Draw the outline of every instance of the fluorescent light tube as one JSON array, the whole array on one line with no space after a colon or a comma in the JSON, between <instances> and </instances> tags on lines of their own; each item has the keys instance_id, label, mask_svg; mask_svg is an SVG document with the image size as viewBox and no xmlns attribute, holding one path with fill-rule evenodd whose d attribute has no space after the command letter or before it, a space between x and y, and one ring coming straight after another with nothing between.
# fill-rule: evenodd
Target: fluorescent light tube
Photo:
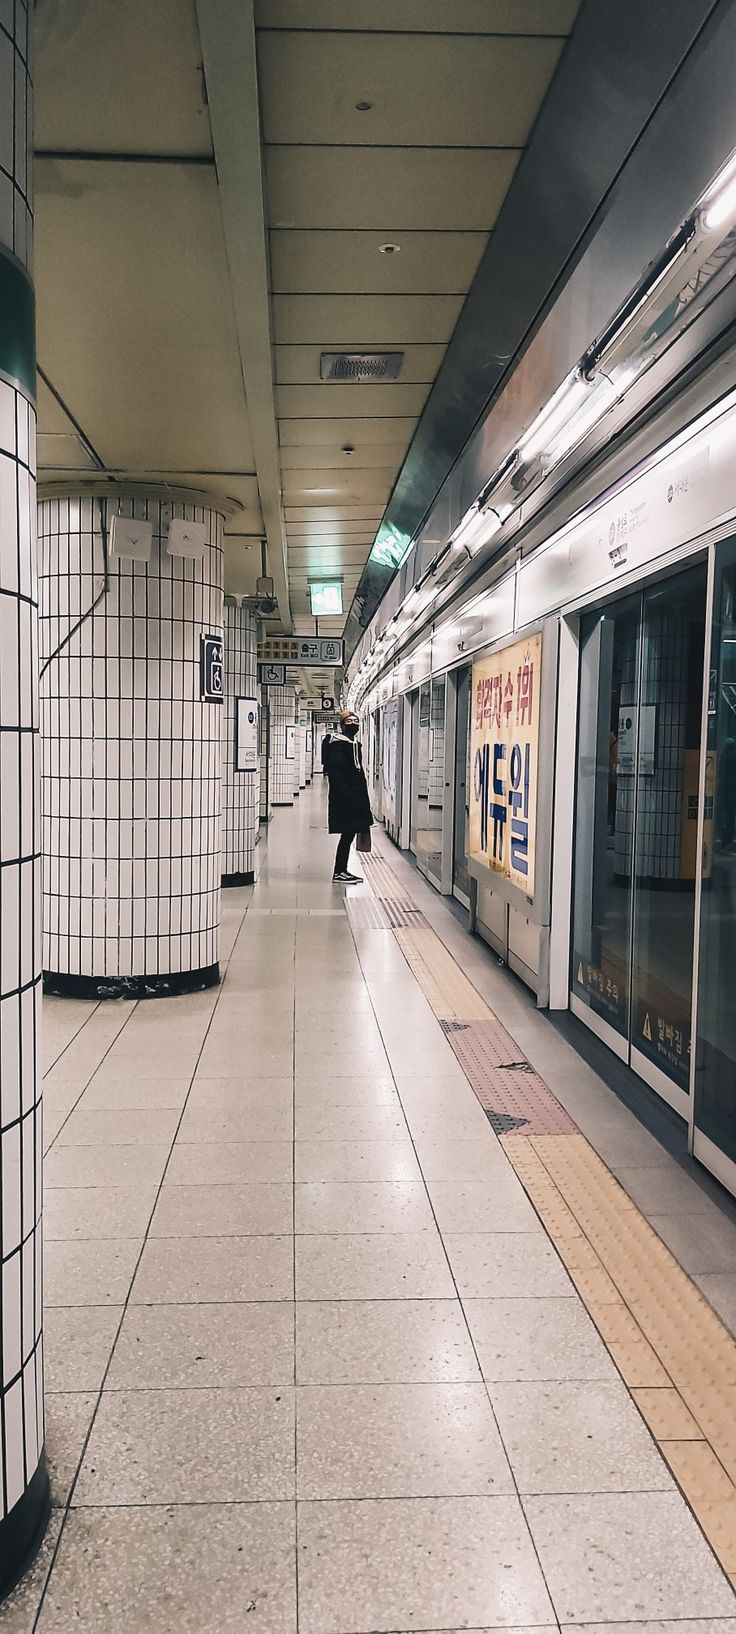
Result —
<instances>
[{"instance_id":1,"label":"fluorescent light tube","mask_svg":"<svg viewBox=\"0 0 736 1634\"><path fill-rule=\"evenodd\" d=\"M708 233L716 231L722 227L732 218L736 217L736 153L722 168L712 185L700 201L701 223L703 230Z\"/></svg>"},{"instance_id":2,"label":"fluorescent light tube","mask_svg":"<svg viewBox=\"0 0 736 1634\"><path fill-rule=\"evenodd\" d=\"M519 453L526 462L549 447L567 423L583 404L590 389L590 384L575 370L561 385L533 422L519 442Z\"/></svg>"}]
</instances>

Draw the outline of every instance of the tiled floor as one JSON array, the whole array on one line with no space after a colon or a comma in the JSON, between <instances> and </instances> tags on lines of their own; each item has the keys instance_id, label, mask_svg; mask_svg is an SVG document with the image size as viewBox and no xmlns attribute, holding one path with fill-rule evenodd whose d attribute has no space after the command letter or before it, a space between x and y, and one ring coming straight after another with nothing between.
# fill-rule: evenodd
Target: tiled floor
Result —
<instances>
[{"instance_id":1,"label":"tiled floor","mask_svg":"<svg viewBox=\"0 0 736 1634\"><path fill-rule=\"evenodd\" d=\"M398 941L412 932L383 913L348 914L329 880L333 844L320 829L321 785L272 822L258 887L225 897L226 977L219 991L182 1000L93 1006L52 1001L47 1005L47 1433L56 1511L33 1574L0 1613L0 1634L227 1634L394 1634L582 1627L659 1634L736 1634L736 1596L698 1526L573 1281L489 1120ZM450 963L430 978L456 1008L471 999L480 1026L488 998L580 1129L585 1115L559 1092L555 1071L593 1114L602 1107L636 1158L636 1126L606 1094L501 976L383 841L388 870L398 868L402 892L444 931ZM724 1222L717 1264L684 1232L701 1284L733 1276ZM687 1415L656 1430L687 1449ZM723 1502L705 1465L698 1471L710 1503ZM655 1405L677 1415L674 1389Z\"/></svg>"}]
</instances>

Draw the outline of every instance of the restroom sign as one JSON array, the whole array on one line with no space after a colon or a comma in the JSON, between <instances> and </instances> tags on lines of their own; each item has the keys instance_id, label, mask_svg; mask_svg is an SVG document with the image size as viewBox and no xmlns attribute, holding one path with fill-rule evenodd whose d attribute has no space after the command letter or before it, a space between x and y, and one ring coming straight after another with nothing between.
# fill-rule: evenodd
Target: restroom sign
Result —
<instances>
[{"instance_id":1,"label":"restroom sign","mask_svg":"<svg viewBox=\"0 0 736 1634\"><path fill-rule=\"evenodd\" d=\"M539 721L541 698L541 667L542 637L538 632L475 663L472 672L471 754L469 857L519 887L531 899L534 893Z\"/></svg>"},{"instance_id":2,"label":"restroom sign","mask_svg":"<svg viewBox=\"0 0 736 1634\"><path fill-rule=\"evenodd\" d=\"M202 634L200 640L200 696L203 701L214 702L222 702L224 695L223 670L223 643L221 635Z\"/></svg>"}]
</instances>

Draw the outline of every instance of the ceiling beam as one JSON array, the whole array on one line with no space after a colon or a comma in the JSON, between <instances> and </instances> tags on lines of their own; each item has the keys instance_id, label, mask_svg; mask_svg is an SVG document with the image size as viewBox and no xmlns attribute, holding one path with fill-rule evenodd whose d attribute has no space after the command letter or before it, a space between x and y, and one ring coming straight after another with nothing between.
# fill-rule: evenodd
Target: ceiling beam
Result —
<instances>
[{"instance_id":1,"label":"ceiling beam","mask_svg":"<svg viewBox=\"0 0 736 1634\"><path fill-rule=\"evenodd\" d=\"M268 554L282 626L287 633L291 631L285 531L283 520L273 377L268 267L268 243L262 168L253 0L196 0L231 291Z\"/></svg>"}]
</instances>

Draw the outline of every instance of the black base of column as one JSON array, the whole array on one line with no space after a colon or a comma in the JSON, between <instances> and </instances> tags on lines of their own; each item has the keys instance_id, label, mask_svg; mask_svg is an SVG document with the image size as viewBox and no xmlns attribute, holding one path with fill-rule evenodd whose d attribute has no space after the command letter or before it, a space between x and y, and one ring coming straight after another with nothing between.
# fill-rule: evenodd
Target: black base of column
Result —
<instances>
[{"instance_id":1,"label":"black base of column","mask_svg":"<svg viewBox=\"0 0 736 1634\"><path fill-rule=\"evenodd\" d=\"M223 888L235 887L251 885L255 884L255 874L253 870L249 870L242 872L237 872L224 875L221 878L221 884Z\"/></svg>"},{"instance_id":2,"label":"black base of column","mask_svg":"<svg viewBox=\"0 0 736 1634\"><path fill-rule=\"evenodd\" d=\"M8 1595L31 1564L43 1539L51 1511L49 1482L44 1452L37 1468L23 1495L4 1520L0 1521L0 1602Z\"/></svg>"},{"instance_id":3,"label":"black base of column","mask_svg":"<svg viewBox=\"0 0 736 1634\"><path fill-rule=\"evenodd\" d=\"M220 981L219 962L197 970L161 975L130 977L76 975L43 971L43 991L50 995L80 999L141 999L183 995L218 985Z\"/></svg>"}]
</instances>

